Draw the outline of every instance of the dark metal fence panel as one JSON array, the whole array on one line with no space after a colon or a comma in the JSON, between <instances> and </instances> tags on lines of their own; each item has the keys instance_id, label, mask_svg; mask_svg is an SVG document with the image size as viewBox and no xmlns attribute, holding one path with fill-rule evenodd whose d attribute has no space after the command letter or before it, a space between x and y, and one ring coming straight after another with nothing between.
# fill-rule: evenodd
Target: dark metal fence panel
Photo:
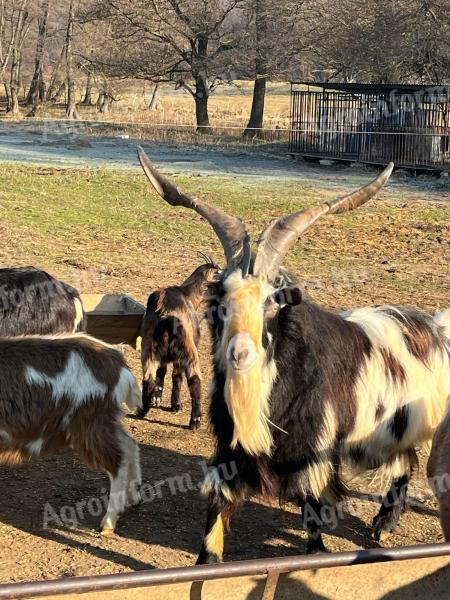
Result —
<instances>
[{"instance_id":1,"label":"dark metal fence panel","mask_svg":"<svg viewBox=\"0 0 450 600\"><path fill-rule=\"evenodd\" d=\"M450 95L448 86L430 88L415 86L414 91L397 88L381 89L373 85L373 90L367 85L360 87L355 84L336 89L297 90L292 86L291 114L290 153L308 156L315 156L374 163L386 163L393 160L398 166L417 168L430 168L442 169L450 167Z\"/></svg>"}]
</instances>

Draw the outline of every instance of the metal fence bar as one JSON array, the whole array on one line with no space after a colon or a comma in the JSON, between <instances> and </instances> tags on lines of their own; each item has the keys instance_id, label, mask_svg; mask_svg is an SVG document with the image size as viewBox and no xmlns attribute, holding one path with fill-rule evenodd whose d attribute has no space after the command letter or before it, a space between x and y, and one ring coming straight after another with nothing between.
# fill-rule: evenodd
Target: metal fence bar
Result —
<instances>
[{"instance_id":1,"label":"metal fence bar","mask_svg":"<svg viewBox=\"0 0 450 600\"><path fill-rule=\"evenodd\" d=\"M217 564L153 570L97 576L78 577L53 580L6 584L0 585L0 599L16 600L55 595L78 594L90 592L110 591L179 583L197 582L238 577L286 573L304 570L339 567L395 561L448 556L450 561L450 543L444 544L421 545L389 549L381 548L350 552L251 560Z\"/></svg>"}]
</instances>

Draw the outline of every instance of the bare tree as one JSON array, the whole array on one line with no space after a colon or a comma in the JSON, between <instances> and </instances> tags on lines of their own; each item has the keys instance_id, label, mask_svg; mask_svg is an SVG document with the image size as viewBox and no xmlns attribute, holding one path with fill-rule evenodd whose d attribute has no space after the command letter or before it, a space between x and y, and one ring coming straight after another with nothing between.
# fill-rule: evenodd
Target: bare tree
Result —
<instances>
[{"instance_id":1,"label":"bare tree","mask_svg":"<svg viewBox=\"0 0 450 600\"><path fill-rule=\"evenodd\" d=\"M211 93L219 83L227 79L227 63L224 57L234 46L234 22L236 11L244 5L245 0L133 0L100 0L84 16L85 22L102 20L109 23L111 39L120 48L111 54L104 47L98 50L94 63L102 72L118 77L142 78L156 83L166 81L175 83L192 95L195 103L197 130L204 133L210 131L208 101Z\"/></svg>"},{"instance_id":2,"label":"bare tree","mask_svg":"<svg viewBox=\"0 0 450 600\"><path fill-rule=\"evenodd\" d=\"M267 46L268 26L269 13L267 5L267 0L254 0L255 26L255 49L256 53L255 62L255 77L250 118L246 128L243 134L244 137L259 137L262 133L264 111L266 84L268 73L268 50Z\"/></svg>"},{"instance_id":3,"label":"bare tree","mask_svg":"<svg viewBox=\"0 0 450 600\"><path fill-rule=\"evenodd\" d=\"M86 106L93 106L92 89L93 91L93 82L94 80L92 71L89 67L88 70L87 75L86 86L84 96L81 102L81 105Z\"/></svg>"},{"instance_id":4,"label":"bare tree","mask_svg":"<svg viewBox=\"0 0 450 600\"><path fill-rule=\"evenodd\" d=\"M250 12L247 40L248 54L253 62L251 69L254 79L253 97L249 121L243 135L247 138L259 137L264 135L263 129L264 108L267 82L271 79L284 77L293 72L302 56L313 42L318 23L313 10L315 4L314 0L286 0L279 2L272 0L251 0L249 4Z\"/></svg>"},{"instance_id":5,"label":"bare tree","mask_svg":"<svg viewBox=\"0 0 450 600\"><path fill-rule=\"evenodd\" d=\"M43 0L42 4L40 7L41 11L37 18L38 30L38 34L36 47L34 73L32 79L26 102L28 106L36 106L45 99L45 84L43 71L44 61L44 51L47 35L48 28L47 28L49 12L49 0Z\"/></svg>"},{"instance_id":6,"label":"bare tree","mask_svg":"<svg viewBox=\"0 0 450 600\"><path fill-rule=\"evenodd\" d=\"M360 81L372 83L387 83L428 81L430 83L446 77L444 65L449 49L448 15L450 8L450 0L380 0L368 3L364 0L342 0L338 3L327 0L316 0L317 13L321 23L322 30L328 33L316 40L310 54L312 63L318 68L329 72L332 77L347 81Z\"/></svg>"},{"instance_id":7,"label":"bare tree","mask_svg":"<svg viewBox=\"0 0 450 600\"><path fill-rule=\"evenodd\" d=\"M0 78L4 85L7 99L7 112L13 115L20 114L18 93L20 82L20 73L22 54L22 49L25 37L28 27L28 0L20 0L20 2L13 0L7 3L2 0L0 3ZM8 80L5 77L6 68L10 65L10 74Z\"/></svg>"},{"instance_id":8,"label":"bare tree","mask_svg":"<svg viewBox=\"0 0 450 600\"><path fill-rule=\"evenodd\" d=\"M160 84L156 83L154 86L152 93L150 102L148 106L149 111L150 110L156 110L158 107L160 102L159 99L159 90Z\"/></svg>"},{"instance_id":9,"label":"bare tree","mask_svg":"<svg viewBox=\"0 0 450 600\"><path fill-rule=\"evenodd\" d=\"M66 117L70 119L79 118L76 104L75 91L74 69L73 48L74 27L75 19L75 0L70 0L69 12L67 28L65 50L66 66L67 88L67 96Z\"/></svg>"}]
</instances>

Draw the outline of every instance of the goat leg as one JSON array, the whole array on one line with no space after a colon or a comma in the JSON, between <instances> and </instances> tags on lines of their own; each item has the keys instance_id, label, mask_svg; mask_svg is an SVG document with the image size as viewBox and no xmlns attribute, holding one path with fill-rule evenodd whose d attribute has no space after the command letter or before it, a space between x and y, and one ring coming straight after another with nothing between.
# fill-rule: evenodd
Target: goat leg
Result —
<instances>
[{"instance_id":1,"label":"goat leg","mask_svg":"<svg viewBox=\"0 0 450 600\"><path fill-rule=\"evenodd\" d=\"M323 504L321 501L309 496L304 503L301 504L301 517L304 529L308 531L308 538L306 550L306 554L313 554L317 553L328 552L324 544L322 537L322 514Z\"/></svg>"},{"instance_id":2,"label":"goat leg","mask_svg":"<svg viewBox=\"0 0 450 600\"><path fill-rule=\"evenodd\" d=\"M165 378L167 370L167 365L161 365L157 370L156 374L155 385L153 396L153 401L152 406L155 408L159 408L161 405Z\"/></svg>"},{"instance_id":3,"label":"goat leg","mask_svg":"<svg viewBox=\"0 0 450 600\"><path fill-rule=\"evenodd\" d=\"M191 415L189 427L192 430L197 430L200 428L201 420L201 381L200 370L198 366L188 366L186 370L186 376L191 399L192 408L191 409Z\"/></svg>"},{"instance_id":4,"label":"goat leg","mask_svg":"<svg viewBox=\"0 0 450 600\"><path fill-rule=\"evenodd\" d=\"M410 475L404 475L392 481L391 487L383 501L378 515L374 518L373 523L374 531L373 536L376 541L382 541L391 533L395 530L401 515L406 510L406 505L408 484L410 479Z\"/></svg>"},{"instance_id":5,"label":"goat leg","mask_svg":"<svg viewBox=\"0 0 450 600\"><path fill-rule=\"evenodd\" d=\"M178 363L174 363L173 367L172 382L171 407L172 412L179 412L182 408L181 399L182 373L182 369Z\"/></svg>"}]
</instances>

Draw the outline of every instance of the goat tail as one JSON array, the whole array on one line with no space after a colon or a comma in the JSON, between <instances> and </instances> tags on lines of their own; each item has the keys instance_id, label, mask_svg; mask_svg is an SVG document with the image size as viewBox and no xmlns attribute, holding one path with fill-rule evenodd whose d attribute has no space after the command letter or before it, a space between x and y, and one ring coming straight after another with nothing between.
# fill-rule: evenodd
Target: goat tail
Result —
<instances>
[{"instance_id":1,"label":"goat tail","mask_svg":"<svg viewBox=\"0 0 450 600\"><path fill-rule=\"evenodd\" d=\"M444 334L450 343L450 308L441 312L437 313L434 317L435 322L444 330Z\"/></svg>"},{"instance_id":2,"label":"goat tail","mask_svg":"<svg viewBox=\"0 0 450 600\"><path fill-rule=\"evenodd\" d=\"M133 412L137 409L142 408L142 392L134 376L128 367L124 367L121 372L115 391L116 400L119 406L126 405L129 411Z\"/></svg>"}]
</instances>

